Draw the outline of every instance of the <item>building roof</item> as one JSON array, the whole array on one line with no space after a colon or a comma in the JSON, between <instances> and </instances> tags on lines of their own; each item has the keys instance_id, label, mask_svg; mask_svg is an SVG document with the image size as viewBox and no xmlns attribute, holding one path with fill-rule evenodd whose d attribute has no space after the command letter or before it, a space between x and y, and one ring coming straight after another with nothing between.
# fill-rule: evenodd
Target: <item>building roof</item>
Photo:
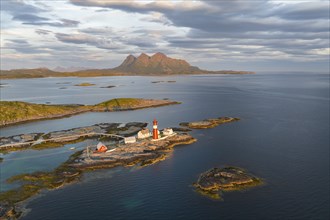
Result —
<instances>
[{"instance_id":1,"label":"building roof","mask_svg":"<svg viewBox=\"0 0 330 220\"><path fill-rule=\"evenodd\" d=\"M149 134L149 129L145 128L146 129L142 129L141 132L140 130L141 134L147 135L145 134Z\"/></svg>"},{"instance_id":2,"label":"building roof","mask_svg":"<svg viewBox=\"0 0 330 220\"><path fill-rule=\"evenodd\" d=\"M99 142L97 145L97 150L98 150L103 146L107 148L102 142Z\"/></svg>"}]
</instances>

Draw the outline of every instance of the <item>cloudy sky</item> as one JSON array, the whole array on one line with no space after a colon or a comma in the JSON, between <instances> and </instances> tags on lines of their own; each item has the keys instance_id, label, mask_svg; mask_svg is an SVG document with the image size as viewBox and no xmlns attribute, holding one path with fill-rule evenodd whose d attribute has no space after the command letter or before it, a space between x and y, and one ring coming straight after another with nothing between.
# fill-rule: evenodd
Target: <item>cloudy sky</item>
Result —
<instances>
[{"instance_id":1,"label":"cloudy sky","mask_svg":"<svg viewBox=\"0 0 330 220\"><path fill-rule=\"evenodd\" d=\"M54 68L58 66L67 67L109 68L119 65L128 54L138 55L143 52L151 55L156 52L162 52L172 57L185 59L190 63L204 69L217 70L227 69L261 71L327 71L329 67L329 0L241 0L197 1L187 0L183 1L161 0L154 1L106 0L1 0L1 69L11 69L45 67Z\"/></svg>"}]
</instances>

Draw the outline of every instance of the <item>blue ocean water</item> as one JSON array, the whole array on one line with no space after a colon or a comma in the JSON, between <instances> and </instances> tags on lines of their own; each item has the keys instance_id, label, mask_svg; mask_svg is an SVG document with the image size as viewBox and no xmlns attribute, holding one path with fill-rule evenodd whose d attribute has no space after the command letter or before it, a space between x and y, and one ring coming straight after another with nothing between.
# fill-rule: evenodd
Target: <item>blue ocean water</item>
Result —
<instances>
[{"instance_id":1,"label":"blue ocean water","mask_svg":"<svg viewBox=\"0 0 330 220\"><path fill-rule=\"evenodd\" d=\"M149 127L154 117L158 119L159 127L178 126L179 122L223 116L241 117L241 121L206 130L198 130L191 132L199 141L191 145L176 147L168 160L143 168L119 168L86 173L81 182L61 189L48 192L30 202L27 207L32 210L22 219L224 219L329 219L329 75L313 73L297 73L277 74L261 73L253 75L211 75L156 77L111 77L89 78L61 78L6 80L7 85L1 89L1 100L19 100L40 103L74 103L93 104L113 98L120 97L168 98L183 102L179 105L126 112L98 113L87 113L68 118L27 123L1 129L0 136L6 136L30 132L58 130L104 122L123 122L138 121L149 122ZM223 194L223 201L214 201L200 195L194 191L191 184L198 179L199 174L213 167L227 165L242 167L265 180L265 185L242 192L229 192ZM1 182L5 189L11 188L4 183L6 178L19 173L53 169L68 158L72 152L67 145L65 148L37 151L30 150L3 155L4 160L1 166ZM77 87L73 85L82 82L96 83L95 87ZM98 87L114 85L117 87L109 89ZM84 148L84 142L76 148ZM157 83L150 82L159 80L165 82ZM176 83L167 83L173 79Z\"/></svg>"}]
</instances>

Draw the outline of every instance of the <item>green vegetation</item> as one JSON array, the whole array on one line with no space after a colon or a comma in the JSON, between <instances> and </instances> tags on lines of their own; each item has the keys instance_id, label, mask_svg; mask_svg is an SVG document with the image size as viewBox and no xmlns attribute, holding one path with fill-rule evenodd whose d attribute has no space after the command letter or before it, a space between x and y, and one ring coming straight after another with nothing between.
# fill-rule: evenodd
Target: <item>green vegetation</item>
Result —
<instances>
[{"instance_id":1,"label":"green vegetation","mask_svg":"<svg viewBox=\"0 0 330 220\"><path fill-rule=\"evenodd\" d=\"M4 70L0 70L0 79L8 79L29 78L35 78L56 77L88 77L107 76L111 76L126 75L117 71L109 70L88 70L73 72L58 72L52 71L46 68L38 68L36 69L24 69Z\"/></svg>"},{"instance_id":2,"label":"green vegetation","mask_svg":"<svg viewBox=\"0 0 330 220\"><path fill-rule=\"evenodd\" d=\"M119 99L114 99L94 105L56 105L36 104L24 102L16 101L0 101L0 126L3 126L16 123L34 120L54 118L62 117L85 112L92 111L113 111L130 110L142 108L153 107L165 105L176 104L180 103L171 101L163 100L153 100L133 98L117 98Z\"/></svg>"},{"instance_id":3,"label":"green vegetation","mask_svg":"<svg viewBox=\"0 0 330 220\"><path fill-rule=\"evenodd\" d=\"M95 105L95 109L99 109L108 111L113 110L117 110L127 108L125 109L131 108L135 108L133 107L138 106L144 103L145 100L138 99L132 98L120 98L118 99L114 99L104 102Z\"/></svg>"},{"instance_id":4,"label":"green vegetation","mask_svg":"<svg viewBox=\"0 0 330 220\"><path fill-rule=\"evenodd\" d=\"M0 101L0 126L25 121L38 119L58 117L87 111L90 109L84 106L70 105L54 105L36 104L24 102L14 101Z\"/></svg>"},{"instance_id":5,"label":"green vegetation","mask_svg":"<svg viewBox=\"0 0 330 220\"><path fill-rule=\"evenodd\" d=\"M31 147L31 149L40 150L44 149L55 148L61 147L65 144L61 143L53 142L45 142L43 143L37 144Z\"/></svg>"},{"instance_id":6,"label":"green vegetation","mask_svg":"<svg viewBox=\"0 0 330 220\"><path fill-rule=\"evenodd\" d=\"M93 86L97 84L95 84L89 83L85 82L85 83L76 84L75 86Z\"/></svg>"}]
</instances>

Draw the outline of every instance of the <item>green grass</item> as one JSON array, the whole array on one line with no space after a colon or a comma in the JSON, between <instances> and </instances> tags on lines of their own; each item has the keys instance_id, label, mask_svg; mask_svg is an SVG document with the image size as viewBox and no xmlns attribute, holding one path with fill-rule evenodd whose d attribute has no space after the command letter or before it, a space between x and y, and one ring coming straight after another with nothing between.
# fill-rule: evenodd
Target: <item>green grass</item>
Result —
<instances>
[{"instance_id":1,"label":"green grass","mask_svg":"<svg viewBox=\"0 0 330 220\"><path fill-rule=\"evenodd\" d=\"M142 104L144 101L143 99L129 98L117 98L119 99L114 99L104 102L98 104L94 106L94 109L105 109L111 111L120 109L125 108L133 108L137 106Z\"/></svg>"},{"instance_id":2,"label":"green grass","mask_svg":"<svg viewBox=\"0 0 330 220\"><path fill-rule=\"evenodd\" d=\"M62 115L73 114L73 113L86 110L86 106L54 105L36 104L24 102L14 101L0 101L0 125L4 125L6 124L29 120L41 118L45 118L51 116Z\"/></svg>"},{"instance_id":3,"label":"green grass","mask_svg":"<svg viewBox=\"0 0 330 220\"><path fill-rule=\"evenodd\" d=\"M10 124L33 120L61 117L68 116L74 114L90 111L115 111L126 110L149 107L159 106L159 100L154 100L154 101L142 99L134 98L119 98L107 101L94 105L54 105L38 104L16 101L0 101L0 126L4 126ZM173 102L167 101L169 102L162 105L173 104Z\"/></svg>"}]
</instances>

